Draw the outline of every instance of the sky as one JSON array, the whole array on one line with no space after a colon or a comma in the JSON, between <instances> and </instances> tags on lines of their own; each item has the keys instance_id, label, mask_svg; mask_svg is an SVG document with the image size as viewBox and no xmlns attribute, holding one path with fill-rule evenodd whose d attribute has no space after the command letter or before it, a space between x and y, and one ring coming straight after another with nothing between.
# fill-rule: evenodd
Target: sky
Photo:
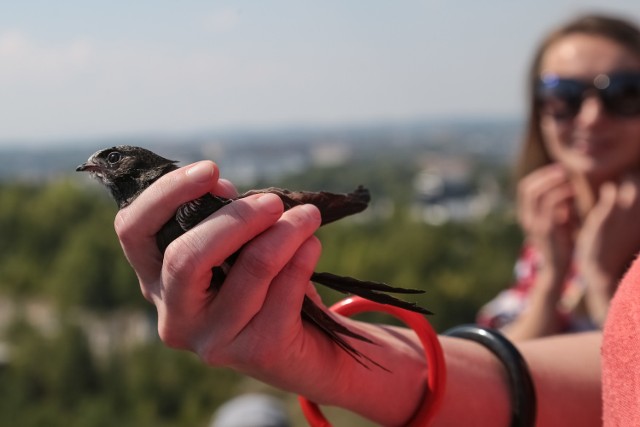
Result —
<instances>
[{"instance_id":1,"label":"sky","mask_svg":"<svg viewBox=\"0 0 640 427\"><path fill-rule=\"evenodd\" d=\"M142 135L185 135L232 129L265 129L292 126L324 126L457 118L520 118L524 110L524 78L532 53L544 33L575 14L592 11L616 13L640 23L640 0L577 1L561 0L267 0L210 1L198 0L150 0L95 2L83 0L67 0L59 2L26 0L0 3L0 145L53 144L66 139L81 140Z\"/></svg>"}]
</instances>

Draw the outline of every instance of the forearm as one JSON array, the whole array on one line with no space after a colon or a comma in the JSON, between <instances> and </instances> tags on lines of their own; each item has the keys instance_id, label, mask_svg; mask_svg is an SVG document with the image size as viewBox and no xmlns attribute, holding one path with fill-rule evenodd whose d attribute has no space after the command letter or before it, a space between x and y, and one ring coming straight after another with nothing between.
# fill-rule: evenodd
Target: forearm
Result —
<instances>
[{"instance_id":1,"label":"forearm","mask_svg":"<svg viewBox=\"0 0 640 427\"><path fill-rule=\"evenodd\" d=\"M561 286L561 279L559 275L545 272L541 272L531 289L526 309L510 324L503 328L503 332L506 336L515 341L519 341L537 338L554 334L559 332L560 328L560 323L557 309Z\"/></svg>"},{"instance_id":2,"label":"forearm","mask_svg":"<svg viewBox=\"0 0 640 427\"><path fill-rule=\"evenodd\" d=\"M600 351L601 336L598 332L545 338L522 343L518 346L530 369L536 391L537 401L537 425L546 427L565 426L601 426L601 396ZM481 346L470 341L442 338L448 370L447 392L444 403L435 426L509 426L510 407L509 394L504 368L494 356Z\"/></svg>"},{"instance_id":3,"label":"forearm","mask_svg":"<svg viewBox=\"0 0 640 427\"><path fill-rule=\"evenodd\" d=\"M545 338L523 343L518 346L530 369L537 396L537 425L546 427L565 426L601 426L601 386L600 353L601 333L587 333ZM447 363L447 389L443 406L434 425L441 426L508 426L511 407L505 370L496 357L479 344L466 340L441 337Z\"/></svg>"},{"instance_id":4,"label":"forearm","mask_svg":"<svg viewBox=\"0 0 640 427\"><path fill-rule=\"evenodd\" d=\"M519 348L529 365L535 385L538 401L538 420L537 425L553 427L558 426L600 426L602 422L602 395L600 353L602 338L600 331L587 333L568 334L531 341L519 344Z\"/></svg>"},{"instance_id":5,"label":"forearm","mask_svg":"<svg viewBox=\"0 0 640 427\"><path fill-rule=\"evenodd\" d=\"M519 348L530 368L536 391L538 404L537 425L549 427L560 426L595 426L601 423L600 333L588 333L545 338L520 344ZM440 336L447 367L447 386L443 404L435 419L434 426L508 426L511 414L510 392L504 367L498 359L484 347L472 341ZM406 352L389 351L383 340L379 352L372 353L377 359L391 364L393 373L388 373L374 368L370 370L354 368L345 384L336 387L336 392L325 403L341 406L359 413L383 425L404 425L422 402L425 377L413 350Z\"/></svg>"}]
</instances>

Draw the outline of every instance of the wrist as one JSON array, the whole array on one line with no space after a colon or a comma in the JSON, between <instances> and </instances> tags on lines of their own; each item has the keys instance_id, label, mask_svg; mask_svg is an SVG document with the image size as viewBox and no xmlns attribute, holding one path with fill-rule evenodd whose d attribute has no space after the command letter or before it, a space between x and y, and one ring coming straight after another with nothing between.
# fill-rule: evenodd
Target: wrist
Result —
<instances>
[{"instance_id":1,"label":"wrist","mask_svg":"<svg viewBox=\"0 0 640 427\"><path fill-rule=\"evenodd\" d=\"M516 347L497 330L470 325L463 325L445 331L444 335L466 339L481 345L491 352L501 363L507 374L511 400L511 425L518 426L527 426L535 424L537 405L536 394L531 374L528 365Z\"/></svg>"},{"instance_id":2,"label":"wrist","mask_svg":"<svg viewBox=\"0 0 640 427\"><path fill-rule=\"evenodd\" d=\"M342 369L337 384L341 385L333 396L341 401L326 402L344 407L382 425L405 425L415 414L429 392L427 384L427 366L422 348L415 334L411 331L390 326L358 323L363 328L357 331L364 334L374 341L375 345L363 344L361 348L371 359L386 369L375 366L367 368L355 362L350 357L344 358L339 365ZM384 405L371 405L371 402L384 402ZM356 329L351 324L349 329Z\"/></svg>"},{"instance_id":3,"label":"wrist","mask_svg":"<svg viewBox=\"0 0 640 427\"><path fill-rule=\"evenodd\" d=\"M617 281L611 279L603 275L594 274L587 276L589 280L585 280L586 298L586 305L589 316L594 324L598 327L602 328L608 312L610 301L614 294Z\"/></svg>"},{"instance_id":4,"label":"wrist","mask_svg":"<svg viewBox=\"0 0 640 427\"><path fill-rule=\"evenodd\" d=\"M531 291L532 295L536 295L540 298L545 298L549 302L555 302L560 298L567 273L554 268L543 267L539 270Z\"/></svg>"}]
</instances>

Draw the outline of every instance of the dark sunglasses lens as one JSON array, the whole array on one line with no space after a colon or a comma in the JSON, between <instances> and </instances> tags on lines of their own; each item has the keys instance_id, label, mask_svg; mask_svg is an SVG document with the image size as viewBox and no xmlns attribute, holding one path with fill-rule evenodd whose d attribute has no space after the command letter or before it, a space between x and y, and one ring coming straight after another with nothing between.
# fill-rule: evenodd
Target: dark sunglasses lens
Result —
<instances>
[{"instance_id":1,"label":"dark sunglasses lens","mask_svg":"<svg viewBox=\"0 0 640 427\"><path fill-rule=\"evenodd\" d=\"M572 118L579 112L586 86L578 81L563 79L544 79L539 82L536 95L539 103L540 111L559 120Z\"/></svg>"},{"instance_id":2,"label":"dark sunglasses lens","mask_svg":"<svg viewBox=\"0 0 640 427\"><path fill-rule=\"evenodd\" d=\"M612 77L610 85L606 89L602 90L602 98L605 105L608 110L613 113L622 116L634 116L640 114L640 75L631 75L629 76Z\"/></svg>"}]
</instances>

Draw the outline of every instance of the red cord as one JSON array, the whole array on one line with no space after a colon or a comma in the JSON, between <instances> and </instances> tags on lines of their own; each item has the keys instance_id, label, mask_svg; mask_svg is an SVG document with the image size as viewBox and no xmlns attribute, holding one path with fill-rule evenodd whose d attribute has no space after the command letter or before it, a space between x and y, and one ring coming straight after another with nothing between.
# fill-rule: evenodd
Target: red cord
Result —
<instances>
[{"instance_id":1,"label":"red cord","mask_svg":"<svg viewBox=\"0 0 640 427\"><path fill-rule=\"evenodd\" d=\"M384 312L399 319L416 332L424 348L428 366L427 382L428 390L425 394L424 402L420 406L407 427L423 427L428 426L441 405L444 394L446 379L446 370L443 352L436 333L424 316L398 307L376 303L356 296L345 299L332 306L331 310L342 315L349 316L363 312L374 311ZM317 404L299 395L298 399L304 414L311 427L331 427L329 421L324 417Z\"/></svg>"}]
</instances>

